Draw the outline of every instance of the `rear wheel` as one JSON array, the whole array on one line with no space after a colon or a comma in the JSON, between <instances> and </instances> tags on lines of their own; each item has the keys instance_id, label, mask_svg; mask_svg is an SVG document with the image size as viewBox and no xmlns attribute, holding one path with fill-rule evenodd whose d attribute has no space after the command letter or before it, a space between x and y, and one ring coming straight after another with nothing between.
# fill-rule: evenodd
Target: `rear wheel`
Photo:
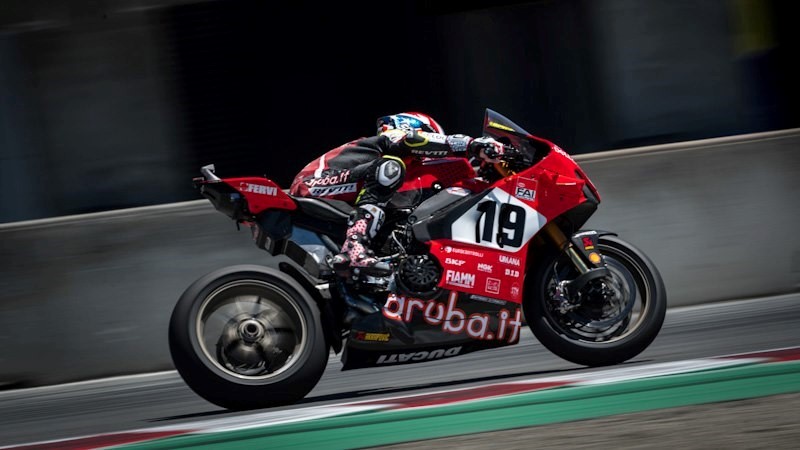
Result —
<instances>
[{"instance_id":1,"label":"rear wheel","mask_svg":"<svg viewBox=\"0 0 800 450\"><path fill-rule=\"evenodd\" d=\"M234 266L213 272L199 279L184 292L173 310L169 328L170 350L175 367L189 387L206 400L225 408L239 410L277 406L293 403L303 398L317 384L327 363L329 348L324 338L317 306L297 282L282 272L261 266Z\"/></svg>"},{"instance_id":2,"label":"rear wheel","mask_svg":"<svg viewBox=\"0 0 800 450\"><path fill-rule=\"evenodd\" d=\"M579 274L565 253L551 255L531 273L526 287L525 310L526 319L533 333L546 348L561 358L580 365L599 366L621 363L635 357L650 345L662 328L667 304L664 283L657 269L645 254L630 244L614 236L600 236L599 248L610 271L610 275L590 282L579 291L567 293L571 304L567 306L557 297L556 288L561 280L573 280Z\"/></svg>"}]
</instances>

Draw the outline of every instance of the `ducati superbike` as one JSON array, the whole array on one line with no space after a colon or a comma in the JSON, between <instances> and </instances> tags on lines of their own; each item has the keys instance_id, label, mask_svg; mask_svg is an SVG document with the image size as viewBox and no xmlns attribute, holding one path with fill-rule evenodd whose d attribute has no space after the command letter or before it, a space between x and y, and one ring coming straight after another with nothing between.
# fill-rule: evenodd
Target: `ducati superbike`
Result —
<instances>
[{"instance_id":1,"label":"ducati superbike","mask_svg":"<svg viewBox=\"0 0 800 450\"><path fill-rule=\"evenodd\" d=\"M341 356L343 370L430 362L519 343L522 327L528 327L543 346L566 361L585 366L613 365L635 358L653 342L662 327L668 302L663 281L652 261L642 251L612 231L582 228L601 203L601 195L577 162L557 145L528 132L496 111L486 108L482 133L503 142L507 149L500 163L475 165L463 158L409 159L406 180L387 207L384 225L373 241L373 252L392 269L388 275L339 276L330 268L330 260L342 247L351 205L323 197L295 197L266 177L219 178L212 163L203 167L194 184L215 209L251 231L254 244L266 251L264 265L236 265L218 269L199 278L184 291L173 310L169 325L169 347L174 366L188 386L201 397L226 409L239 410L287 405L303 399L319 382L331 353ZM335 192L338 186L328 186L325 192Z\"/></svg>"}]
</instances>

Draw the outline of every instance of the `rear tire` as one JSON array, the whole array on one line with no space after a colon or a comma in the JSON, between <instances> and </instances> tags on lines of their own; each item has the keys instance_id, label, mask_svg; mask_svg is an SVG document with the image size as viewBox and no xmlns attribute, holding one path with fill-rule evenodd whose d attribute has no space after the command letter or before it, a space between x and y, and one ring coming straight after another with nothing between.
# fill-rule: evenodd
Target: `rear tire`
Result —
<instances>
[{"instance_id":1,"label":"rear tire","mask_svg":"<svg viewBox=\"0 0 800 450\"><path fill-rule=\"evenodd\" d=\"M169 346L173 362L179 374L193 391L208 401L224 408L238 410L271 407L295 403L306 396L315 387L323 373L329 356L329 346L324 337L317 305L296 281L280 271L262 266L242 265L219 269L200 278L185 290L172 312L169 327Z\"/></svg>"},{"instance_id":2,"label":"rear tire","mask_svg":"<svg viewBox=\"0 0 800 450\"><path fill-rule=\"evenodd\" d=\"M586 366L601 366L617 364L637 356L653 342L662 327L666 312L667 302L665 287L662 278L652 262L646 255L629 243L614 236L600 236L598 246L612 272L612 278L606 285L615 295L605 296L602 302L588 292L580 307L563 314L556 308L557 302L553 300L554 280L573 279L577 274L572 264L564 253L550 255L529 274L530 278L526 282L526 291L524 305L527 322L536 338L551 352L567 361Z\"/></svg>"}]
</instances>

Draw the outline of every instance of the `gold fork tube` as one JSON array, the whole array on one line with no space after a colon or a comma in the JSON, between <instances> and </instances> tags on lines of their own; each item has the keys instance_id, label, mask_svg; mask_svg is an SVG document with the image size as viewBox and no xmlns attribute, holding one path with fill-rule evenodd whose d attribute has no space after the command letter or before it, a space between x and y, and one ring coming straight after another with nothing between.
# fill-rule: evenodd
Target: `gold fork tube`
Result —
<instances>
[{"instance_id":1,"label":"gold fork tube","mask_svg":"<svg viewBox=\"0 0 800 450\"><path fill-rule=\"evenodd\" d=\"M553 240L557 247L565 250L570 259L581 274L588 272L590 269L584 261L579 253L575 249L572 244L559 227L552 223L550 223L545 226L544 230L545 234Z\"/></svg>"}]
</instances>

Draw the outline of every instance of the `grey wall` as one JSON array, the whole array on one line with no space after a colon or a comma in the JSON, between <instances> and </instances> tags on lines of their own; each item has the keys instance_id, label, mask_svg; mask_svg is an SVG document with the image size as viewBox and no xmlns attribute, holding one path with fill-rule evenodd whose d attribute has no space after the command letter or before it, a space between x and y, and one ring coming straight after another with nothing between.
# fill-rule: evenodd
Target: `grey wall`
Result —
<instances>
[{"instance_id":1,"label":"grey wall","mask_svg":"<svg viewBox=\"0 0 800 450\"><path fill-rule=\"evenodd\" d=\"M602 204L586 226L617 231L649 254L660 269L668 289L670 305L674 306L800 290L800 242L793 237L800 222L800 202L797 198L800 187L800 131L795 129L740 137L724 138L587 155L577 157L602 194Z\"/></svg>"},{"instance_id":2,"label":"grey wall","mask_svg":"<svg viewBox=\"0 0 800 450\"><path fill-rule=\"evenodd\" d=\"M208 271L231 264L263 262L266 255L252 244L248 230L236 231L234 223L203 200L63 218L0 225L0 384L35 385L172 368L167 346L167 326L172 307L188 284ZM792 291L800 289L800 242L793 235L800 216L796 195L800 190L800 129L779 132L577 156L603 196L599 211L586 226L612 230L644 250L654 261L664 276L671 307L705 302Z\"/></svg>"},{"instance_id":3,"label":"grey wall","mask_svg":"<svg viewBox=\"0 0 800 450\"><path fill-rule=\"evenodd\" d=\"M177 169L186 166L187 156L180 134L180 117L175 114L174 91L164 67L169 65L168 50L163 43L163 30L150 16L147 7L125 9L127 0L108 8L107 14L79 10L78 2L70 7L52 2L31 18L26 16L19 2L0 13L0 170L0 190L13 193L0 203L0 221L7 222L64 214L74 214L175 201L191 188L186 183L174 182Z\"/></svg>"}]
</instances>

